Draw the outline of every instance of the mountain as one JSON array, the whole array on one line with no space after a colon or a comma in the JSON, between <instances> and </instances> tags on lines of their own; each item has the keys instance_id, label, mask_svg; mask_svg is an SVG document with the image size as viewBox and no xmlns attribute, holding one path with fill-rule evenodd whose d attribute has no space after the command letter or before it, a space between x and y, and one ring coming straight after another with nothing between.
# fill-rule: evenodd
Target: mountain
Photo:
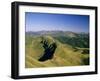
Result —
<instances>
[{"instance_id":1,"label":"mountain","mask_svg":"<svg viewBox=\"0 0 100 81\"><path fill-rule=\"evenodd\" d=\"M41 31L35 32L29 31L31 32L26 32L26 35L33 36L39 36L48 35L56 39L57 41L58 39L61 43L68 44L74 47L87 48L89 48L89 33L83 33L85 32L81 33L77 33L69 31Z\"/></svg>"},{"instance_id":2,"label":"mountain","mask_svg":"<svg viewBox=\"0 0 100 81\"><path fill-rule=\"evenodd\" d=\"M73 37L77 36L77 33L76 33L69 31L40 31L36 32L28 31L30 32L26 32L26 34L31 35L46 35L59 36L64 36Z\"/></svg>"},{"instance_id":3,"label":"mountain","mask_svg":"<svg viewBox=\"0 0 100 81\"><path fill-rule=\"evenodd\" d=\"M40 34L39 34L35 36L33 35L32 37L33 32L32 34L27 33L26 36L25 41L26 39L25 44L25 67L28 68L46 67L55 67L70 66L76 66L85 65L89 65L89 50L88 48L84 48L74 47L73 46L66 43L63 43L54 37L54 33L56 32L52 32L53 33L52 35L50 34L51 32L50 32L48 36L48 34L44 34L42 31L42 35ZM49 58L44 61L40 61L39 59L43 57L46 53L45 52L46 48L48 49L49 47L49 51L50 50L54 49L51 47L55 42L56 44L56 49L54 50L52 58ZM62 32L58 32L56 33L60 33ZM72 36L73 35L69 36L72 37ZM75 36L76 38L76 33ZM45 43L42 42L47 42ZM39 31L38 33L40 33Z\"/></svg>"}]
</instances>

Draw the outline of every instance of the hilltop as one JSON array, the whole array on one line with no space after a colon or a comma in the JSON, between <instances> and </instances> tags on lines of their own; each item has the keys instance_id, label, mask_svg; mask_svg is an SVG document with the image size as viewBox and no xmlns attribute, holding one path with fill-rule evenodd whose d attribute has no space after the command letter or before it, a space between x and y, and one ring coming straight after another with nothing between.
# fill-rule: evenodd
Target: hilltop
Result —
<instances>
[{"instance_id":1,"label":"hilltop","mask_svg":"<svg viewBox=\"0 0 100 81\"><path fill-rule=\"evenodd\" d=\"M89 48L89 33L82 32L78 32L64 31L42 31L34 32L30 31L25 33L27 34L25 35L31 36L35 36L33 37L39 36L43 36L47 35L52 37L57 40L59 40L59 42L66 44L68 44L74 47L87 48Z\"/></svg>"},{"instance_id":2,"label":"hilltop","mask_svg":"<svg viewBox=\"0 0 100 81\"><path fill-rule=\"evenodd\" d=\"M63 66L73 66L88 65L89 63L89 51L88 53L89 49L88 48L84 48L76 47L66 42L65 43L56 38L57 37L59 36L60 39L61 36L60 37L57 31L56 34L52 32L53 33L47 32L47 34L42 32L42 34L38 34L40 33L39 31L37 35L35 32L35 36L31 31L31 35L30 32L28 32L26 33L26 37L25 46L26 44L25 51L26 55L25 56L25 66L26 68L45 67L51 67L56 66L54 67L60 66L58 67ZM41 41L45 41L45 40L47 41L47 45L49 46L54 43L56 43L57 47L54 52L53 57L52 59L47 59L47 60L42 62L38 60L43 56L44 52L44 48L42 43L41 42ZM79 35L75 33L71 33L69 37L68 32L67 34L68 36L65 35L65 33L64 31L64 35L63 34L63 33L61 34L61 32L58 32L62 35L67 37L73 38L77 38L78 35L79 37Z\"/></svg>"}]
</instances>

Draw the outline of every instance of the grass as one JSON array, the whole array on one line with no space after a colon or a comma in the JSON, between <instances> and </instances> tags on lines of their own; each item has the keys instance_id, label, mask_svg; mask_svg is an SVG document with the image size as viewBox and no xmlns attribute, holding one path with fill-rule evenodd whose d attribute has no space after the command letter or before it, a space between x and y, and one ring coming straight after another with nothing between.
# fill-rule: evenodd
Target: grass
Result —
<instances>
[{"instance_id":1,"label":"grass","mask_svg":"<svg viewBox=\"0 0 100 81\"><path fill-rule=\"evenodd\" d=\"M25 66L26 68L30 68L45 67L53 67L68 66L78 66L85 65L89 65L89 54L82 54L83 49L84 50L89 48L77 48L76 52L75 50L76 49L71 46L67 44L64 44L62 43L50 36L44 36L45 38L48 42L48 44L49 44L55 41L57 45L57 47L55 51L54 56L51 60L49 60L42 62L38 61L38 60L44 53L44 49L41 43L40 44L41 40L41 37L39 36L35 37L31 36L26 36L25 51Z\"/></svg>"}]
</instances>

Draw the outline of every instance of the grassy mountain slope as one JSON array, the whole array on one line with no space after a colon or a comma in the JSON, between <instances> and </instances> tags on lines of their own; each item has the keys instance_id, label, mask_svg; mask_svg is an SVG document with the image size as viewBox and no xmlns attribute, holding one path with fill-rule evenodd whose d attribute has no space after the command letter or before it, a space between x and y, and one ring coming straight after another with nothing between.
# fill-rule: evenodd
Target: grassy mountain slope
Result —
<instances>
[{"instance_id":1,"label":"grassy mountain slope","mask_svg":"<svg viewBox=\"0 0 100 81\"><path fill-rule=\"evenodd\" d=\"M42 40L41 36L35 36L37 37L33 36L30 36L26 35L26 39L25 46L26 44L25 51L26 52L25 55L26 53L25 58L25 66L26 68L45 67L61 66L71 66L84 65L88 65L89 63L89 54L86 52L83 51L85 50L89 50L88 49L82 48L81 49L79 48L74 48L71 46L70 45L61 43L60 41L56 39L51 36L44 36L44 39L48 41L48 45L52 43L52 42L56 42L57 46L57 47L54 53L54 57L51 59L47 60L43 62L38 61L38 60L42 55L43 57L44 51L44 49L42 44L40 43L43 39ZM84 54L82 54L83 52L84 52Z\"/></svg>"}]
</instances>

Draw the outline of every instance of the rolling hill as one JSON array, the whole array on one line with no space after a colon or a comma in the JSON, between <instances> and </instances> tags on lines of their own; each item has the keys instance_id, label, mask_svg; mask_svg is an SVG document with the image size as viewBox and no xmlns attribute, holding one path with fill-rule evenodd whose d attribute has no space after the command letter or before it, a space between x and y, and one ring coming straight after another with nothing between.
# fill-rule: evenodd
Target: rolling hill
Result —
<instances>
[{"instance_id":1,"label":"rolling hill","mask_svg":"<svg viewBox=\"0 0 100 81\"><path fill-rule=\"evenodd\" d=\"M42 31L44 32L38 32L34 33L32 32L28 32L26 33L25 44L25 67L28 68L46 67L50 67L71 66L89 65L89 48L83 47L85 48L81 48L80 46L74 46L66 42L60 41L57 37L61 38L60 37L62 36L71 38L75 38L79 36L80 35L72 32L61 32L63 31L57 32L46 32ZM44 55L45 48L44 50L43 43L41 43L41 41L45 41L47 42L47 46L49 46L53 44L55 42L57 46L57 47L54 52L53 57L52 59L47 59L47 60L42 62L38 60Z\"/></svg>"},{"instance_id":2,"label":"rolling hill","mask_svg":"<svg viewBox=\"0 0 100 81\"><path fill-rule=\"evenodd\" d=\"M31 36L35 36L33 37L39 36L43 36L48 35L52 37L57 40L59 40L59 42L66 44L68 44L74 47L87 48L89 48L89 33L85 33L83 32L77 33L69 31L42 31L34 32L30 31L25 33L27 34L25 35Z\"/></svg>"}]
</instances>

